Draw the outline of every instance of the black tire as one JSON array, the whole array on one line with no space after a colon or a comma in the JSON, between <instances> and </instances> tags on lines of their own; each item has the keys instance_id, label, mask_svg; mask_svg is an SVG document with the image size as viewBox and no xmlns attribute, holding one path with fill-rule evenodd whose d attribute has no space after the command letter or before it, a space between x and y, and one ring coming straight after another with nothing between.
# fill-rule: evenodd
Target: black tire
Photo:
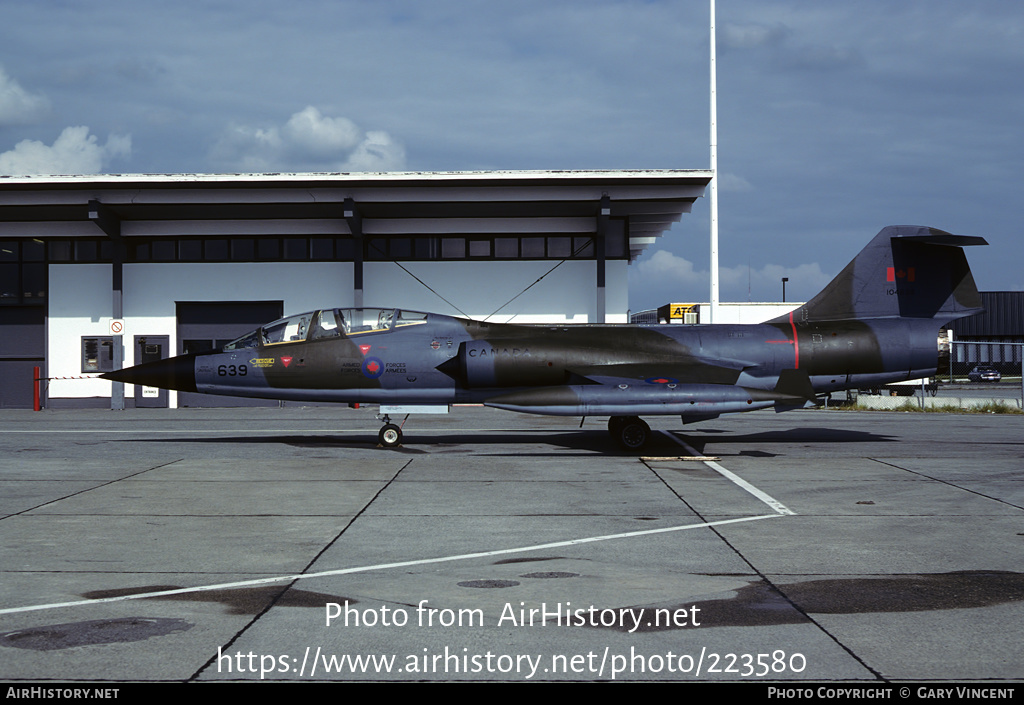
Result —
<instances>
[{"instance_id":1,"label":"black tire","mask_svg":"<svg viewBox=\"0 0 1024 705\"><path fill-rule=\"evenodd\" d=\"M624 423L630 419L630 417L620 416L613 416L608 419L608 431L614 438L618 439L621 427Z\"/></svg>"},{"instance_id":2,"label":"black tire","mask_svg":"<svg viewBox=\"0 0 1024 705\"><path fill-rule=\"evenodd\" d=\"M388 448L399 446L402 440L402 431L400 427L394 424L386 424L381 429L379 433L379 442L381 446Z\"/></svg>"},{"instance_id":3,"label":"black tire","mask_svg":"<svg viewBox=\"0 0 1024 705\"><path fill-rule=\"evenodd\" d=\"M636 417L629 417L620 424L618 431L617 439L620 446L624 449L630 451L639 451L646 445L650 437L650 428L648 424L641 419Z\"/></svg>"}]
</instances>

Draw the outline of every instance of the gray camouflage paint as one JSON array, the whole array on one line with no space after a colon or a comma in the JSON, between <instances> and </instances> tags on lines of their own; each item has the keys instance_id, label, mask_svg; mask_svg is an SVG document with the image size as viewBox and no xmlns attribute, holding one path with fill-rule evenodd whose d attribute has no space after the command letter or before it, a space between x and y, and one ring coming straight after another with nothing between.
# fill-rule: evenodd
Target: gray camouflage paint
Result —
<instances>
[{"instance_id":1,"label":"gray camouflage paint","mask_svg":"<svg viewBox=\"0 0 1024 705\"><path fill-rule=\"evenodd\" d=\"M773 406L780 410L810 404L817 394L933 375L936 370L938 329L949 321L982 311L980 298L961 246L987 244L980 238L957 236L921 226L891 226L883 229L821 293L789 315L758 325L580 325L534 326L486 323L429 313L417 324L330 338L301 340L173 358L103 375L106 379L186 391L291 400L402 404L482 403L494 407L539 414L629 416L671 414L690 420Z\"/></svg>"}]
</instances>

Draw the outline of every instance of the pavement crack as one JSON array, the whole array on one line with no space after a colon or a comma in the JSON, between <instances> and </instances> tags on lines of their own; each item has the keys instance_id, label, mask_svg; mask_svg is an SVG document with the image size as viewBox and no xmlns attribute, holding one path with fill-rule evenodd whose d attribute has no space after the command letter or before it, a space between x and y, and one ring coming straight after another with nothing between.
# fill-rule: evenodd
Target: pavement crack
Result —
<instances>
[{"instance_id":1,"label":"pavement crack","mask_svg":"<svg viewBox=\"0 0 1024 705\"><path fill-rule=\"evenodd\" d=\"M130 478L134 478L151 471L165 467L184 460L183 457L175 460L158 465L105 482L100 483L91 487L87 488L58 497L0 518L0 521L31 512L46 506L60 502L73 497L91 492L97 489L109 486Z\"/></svg>"},{"instance_id":2,"label":"pavement crack","mask_svg":"<svg viewBox=\"0 0 1024 705\"><path fill-rule=\"evenodd\" d=\"M1024 509L1024 506L1019 505L964 486L941 478L918 471L907 468L876 458L867 458L872 461L890 467L930 480L985 498L1018 509Z\"/></svg>"},{"instance_id":3,"label":"pavement crack","mask_svg":"<svg viewBox=\"0 0 1024 705\"><path fill-rule=\"evenodd\" d=\"M299 577L282 586L279 592L266 604L265 608L256 614L241 628L236 632L234 636L218 649L218 653L213 655L189 677L186 681L194 681L216 662L220 653L227 650L278 603L282 598L297 582ZM336 535L321 548L307 563L299 573L305 574L320 558L329 549L340 539L352 524L362 516L365 512L398 477L401 473L413 463L415 459L410 459L399 468L394 474L354 516L344 525Z\"/></svg>"}]
</instances>

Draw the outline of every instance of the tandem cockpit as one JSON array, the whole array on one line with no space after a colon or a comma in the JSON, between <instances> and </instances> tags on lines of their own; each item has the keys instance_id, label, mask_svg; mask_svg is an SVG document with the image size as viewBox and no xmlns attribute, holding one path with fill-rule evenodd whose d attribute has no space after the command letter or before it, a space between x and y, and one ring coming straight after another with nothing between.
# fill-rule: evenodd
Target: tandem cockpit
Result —
<instances>
[{"instance_id":1,"label":"tandem cockpit","mask_svg":"<svg viewBox=\"0 0 1024 705\"><path fill-rule=\"evenodd\" d=\"M272 345L385 332L401 327L427 323L428 313L389 308L337 308L313 311L286 317L270 323L240 337L224 346L221 350L228 351Z\"/></svg>"}]
</instances>

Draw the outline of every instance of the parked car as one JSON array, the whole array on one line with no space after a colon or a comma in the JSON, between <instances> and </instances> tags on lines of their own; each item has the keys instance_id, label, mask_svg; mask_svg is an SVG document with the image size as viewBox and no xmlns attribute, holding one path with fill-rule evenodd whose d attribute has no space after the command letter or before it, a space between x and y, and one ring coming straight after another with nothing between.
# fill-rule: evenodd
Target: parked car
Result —
<instances>
[{"instance_id":1,"label":"parked car","mask_svg":"<svg viewBox=\"0 0 1024 705\"><path fill-rule=\"evenodd\" d=\"M972 382L998 382L1002 379L1000 373L994 368L990 366L977 366L968 373L968 380Z\"/></svg>"}]
</instances>

